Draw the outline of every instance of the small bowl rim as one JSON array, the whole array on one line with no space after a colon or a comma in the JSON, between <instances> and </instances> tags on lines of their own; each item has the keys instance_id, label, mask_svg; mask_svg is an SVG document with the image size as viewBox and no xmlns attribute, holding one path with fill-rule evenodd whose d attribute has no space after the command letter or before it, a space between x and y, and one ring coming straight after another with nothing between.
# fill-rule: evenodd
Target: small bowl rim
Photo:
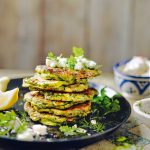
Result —
<instances>
[{"instance_id":1,"label":"small bowl rim","mask_svg":"<svg viewBox=\"0 0 150 150\"><path fill-rule=\"evenodd\" d=\"M120 71L119 70L118 68L123 65L130 61L132 59L127 59L129 60L125 60L118 62L113 65L113 69L115 73L116 72L120 74L120 75L124 75L123 76L132 78L137 79L149 79L150 81L150 76L138 76L134 75L136 76L126 74Z\"/></svg>"},{"instance_id":2,"label":"small bowl rim","mask_svg":"<svg viewBox=\"0 0 150 150\"><path fill-rule=\"evenodd\" d=\"M150 119L150 114L148 114L142 111L138 105L140 103L145 102L149 102L150 104L150 98L145 98L147 99L144 99L137 101L133 104L133 110L139 115L147 119Z\"/></svg>"}]
</instances>

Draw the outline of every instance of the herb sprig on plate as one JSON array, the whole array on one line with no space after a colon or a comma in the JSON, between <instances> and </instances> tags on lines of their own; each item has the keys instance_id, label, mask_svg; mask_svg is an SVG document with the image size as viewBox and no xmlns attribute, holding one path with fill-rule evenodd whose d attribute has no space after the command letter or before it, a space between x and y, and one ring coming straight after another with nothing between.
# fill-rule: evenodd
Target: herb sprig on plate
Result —
<instances>
[{"instance_id":1,"label":"herb sprig on plate","mask_svg":"<svg viewBox=\"0 0 150 150\"><path fill-rule=\"evenodd\" d=\"M27 127L27 123L22 117L22 115L19 119L16 113L14 112L16 111L10 110L12 111L7 111L3 113L0 113L0 136L9 135L11 133L13 133L17 134L23 132Z\"/></svg>"},{"instance_id":2,"label":"herb sprig on plate","mask_svg":"<svg viewBox=\"0 0 150 150\"><path fill-rule=\"evenodd\" d=\"M112 97L109 97L106 93L106 89L104 88L100 91L100 95L96 96L95 95L92 101L94 105L92 105L92 111L96 113L99 116L104 116L110 113L116 112L120 110L120 106L118 98L118 96L119 96L121 95L117 94Z\"/></svg>"}]
</instances>

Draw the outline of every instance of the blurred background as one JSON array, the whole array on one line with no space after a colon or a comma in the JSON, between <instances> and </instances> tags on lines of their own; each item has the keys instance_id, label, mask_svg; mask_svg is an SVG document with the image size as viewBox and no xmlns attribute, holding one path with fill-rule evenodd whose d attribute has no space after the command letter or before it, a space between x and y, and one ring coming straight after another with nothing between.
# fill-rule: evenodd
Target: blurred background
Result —
<instances>
[{"instance_id":1,"label":"blurred background","mask_svg":"<svg viewBox=\"0 0 150 150\"><path fill-rule=\"evenodd\" d=\"M0 26L0 69L33 69L38 64L44 64L48 51L52 51L56 54L62 53L66 56L71 54L71 50L72 46L76 46L81 47L86 50L86 56L103 65L103 71L110 72L114 63L123 59L129 58L135 55L142 55L150 58L150 12L150 0L0 0L0 19L1 17Z\"/></svg>"}]
</instances>

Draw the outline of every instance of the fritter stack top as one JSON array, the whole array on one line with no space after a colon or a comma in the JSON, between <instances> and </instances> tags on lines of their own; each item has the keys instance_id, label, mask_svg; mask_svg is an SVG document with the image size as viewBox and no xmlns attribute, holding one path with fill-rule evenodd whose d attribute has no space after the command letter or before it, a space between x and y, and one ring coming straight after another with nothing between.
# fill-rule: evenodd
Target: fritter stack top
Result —
<instances>
[{"instance_id":1,"label":"fritter stack top","mask_svg":"<svg viewBox=\"0 0 150 150\"><path fill-rule=\"evenodd\" d=\"M53 126L67 122L71 122L75 121L81 117L87 116L90 112L91 108L91 100L93 96L98 94L96 90L88 86L88 79L99 75L100 74L99 70L99 66L93 61L89 60L84 57L84 52L82 48L73 47L73 54L68 58L63 58L62 56L56 57L53 53L49 53L46 59L46 65L37 66L35 70L35 76L28 78L23 79L23 87L27 87L32 91L25 94L24 98L25 102L24 108L25 110L33 121L39 121L44 124Z\"/></svg>"}]
</instances>

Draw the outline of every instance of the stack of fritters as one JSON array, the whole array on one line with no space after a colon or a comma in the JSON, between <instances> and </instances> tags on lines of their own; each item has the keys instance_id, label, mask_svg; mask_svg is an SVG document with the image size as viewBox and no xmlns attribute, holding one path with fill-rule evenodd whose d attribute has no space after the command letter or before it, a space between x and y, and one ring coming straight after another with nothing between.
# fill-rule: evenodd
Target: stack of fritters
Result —
<instances>
[{"instance_id":1,"label":"stack of fritters","mask_svg":"<svg viewBox=\"0 0 150 150\"><path fill-rule=\"evenodd\" d=\"M25 111L29 114L30 118L34 121L39 121L44 124L47 125L51 125L53 126L67 122L72 122L81 117L85 116L90 113L91 107L91 100L95 94L96 95L97 95L97 91L93 88L89 88L87 79L90 78L97 76L100 73L96 70L88 69L81 70L79 71L71 69L65 68L54 68L46 66L37 66L35 70L36 72L34 76L30 78L27 78L23 80L23 85L24 87L28 87L32 91L24 95L25 104L24 107Z\"/></svg>"}]
</instances>

